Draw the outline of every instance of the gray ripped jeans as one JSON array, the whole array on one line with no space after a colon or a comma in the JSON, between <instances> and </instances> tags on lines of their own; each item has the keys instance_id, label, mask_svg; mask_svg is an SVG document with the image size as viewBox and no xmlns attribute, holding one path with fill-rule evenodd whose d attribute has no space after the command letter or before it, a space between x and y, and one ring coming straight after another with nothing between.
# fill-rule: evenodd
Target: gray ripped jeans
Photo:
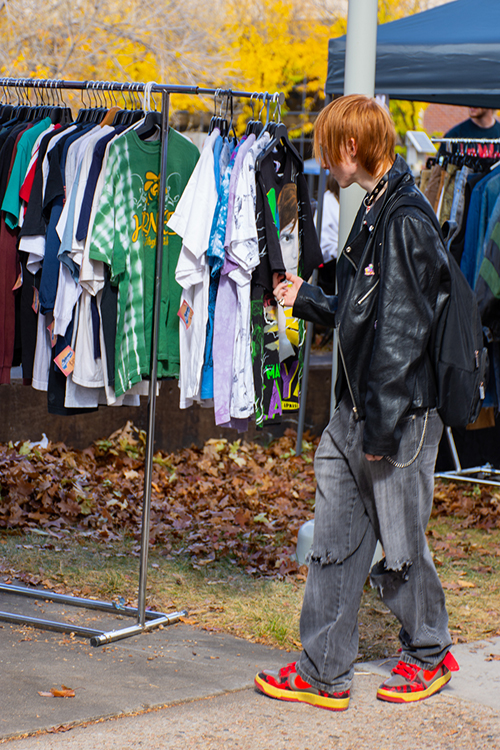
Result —
<instances>
[{"instance_id":1,"label":"gray ripped jeans","mask_svg":"<svg viewBox=\"0 0 500 750\"><path fill-rule=\"evenodd\" d=\"M406 468L395 468L385 460L369 462L362 451L363 421L355 421L349 398L343 398L323 434L314 459L317 483L314 536L300 623L303 650L297 664L297 671L309 684L331 693L345 690L350 687L354 671L353 664L358 652L358 613L363 587L369 574L383 601L401 623L402 660L432 669L441 661L451 644L444 593L426 542L425 533L433 502L434 468L443 425L435 409L430 411L423 446L416 460ZM407 416L402 423L402 437L396 461L404 464L415 455L424 427L424 412ZM385 559L370 568L378 538L383 546Z\"/></svg>"}]
</instances>

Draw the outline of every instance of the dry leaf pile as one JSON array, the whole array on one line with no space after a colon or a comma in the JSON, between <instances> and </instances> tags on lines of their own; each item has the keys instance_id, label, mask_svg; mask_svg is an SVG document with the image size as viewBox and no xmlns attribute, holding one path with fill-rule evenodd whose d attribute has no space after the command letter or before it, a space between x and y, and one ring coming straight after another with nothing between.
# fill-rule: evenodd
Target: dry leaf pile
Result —
<instances>
[{"instance_id":1,"label":"dry leaf pile","mask_svg":"<svg viewBox=\"0 0 500 750\"><path fill-rule=\"evenodd\" d=\"M496 528L500 528L500 487L492 485L471 484L459 482L445 482L437 480L435 485L434 498L433 516L455 516L460 518L460 528L478 528L487 530Z\"/></svg>"},{"instance_id":2,"label":"dry leaf pile","mask_svg":"<svg viewBox=\"0 0 500 750\"><path fill-rule=\"evenodd\" d=\"M202 449L191 447L174 454L158 453L154 456L152 483L150 540L173 554L187 553L197 567L227 556L250 573L261 575L284 575L298 570L293 557L298 529L311 516L315 488L313 462L314 445L306 442L306 450L301 458L294 455L296 433L290 432L266 448L242 441L209 440ZM128 423L125 429L81 451L73 450L60 443L49 444L46 449L28 444L0 445L0 528L30 530L41 529L58 538L69 531L111 541L126 532L140 539L144 475L143 462L145 435Z\"/></svg>"},{"instance_id":3,"label":"dry leaf pile","mask_svg":"<svg viewBox=\"0 0 500 750\"><path fill-rule=\"evenodd\" d=\"M300 526L313 515L315 485L313 463L315 443L305 441L303 454L299 457L294 454L296 435L292 430L266 447L244 441L208 440L202 449L190 447L173 454L157 452L153 463L150 540L172 554L188 554L195 566L199 567L217 559L228 558L252 574L268 576L283 575L298 572L293 556ZM59 538L70 532L110 541L127 533L139 540L142 519L144 434L129 423L124 429L84 450L73 450L60 443L51 443L45 448L27 443L0 445L0 528L30 531L37 529ZM434 515L454 515L464 520L460 525L487 528L500 527L500 494L483 485L480 489L438 482Z\"/></svg>"}]
</instances>

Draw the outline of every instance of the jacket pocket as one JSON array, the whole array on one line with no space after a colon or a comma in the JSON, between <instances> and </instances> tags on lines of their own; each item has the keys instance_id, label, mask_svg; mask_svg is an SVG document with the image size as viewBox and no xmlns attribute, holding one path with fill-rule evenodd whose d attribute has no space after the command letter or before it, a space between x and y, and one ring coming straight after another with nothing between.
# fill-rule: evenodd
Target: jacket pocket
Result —
<instances>
[{"instance_id":1,"label":"jacket pocket","mask_svg":"<svg viewBox=\"0 0 500 750\"><path fill-rule=\"evenodd\" d=\"M377 280L370 289L366 292L357 300L356 304L359 305L363 304L377 288L380 282L380 279L377 279Z\"/></svg>"}]
</instances>

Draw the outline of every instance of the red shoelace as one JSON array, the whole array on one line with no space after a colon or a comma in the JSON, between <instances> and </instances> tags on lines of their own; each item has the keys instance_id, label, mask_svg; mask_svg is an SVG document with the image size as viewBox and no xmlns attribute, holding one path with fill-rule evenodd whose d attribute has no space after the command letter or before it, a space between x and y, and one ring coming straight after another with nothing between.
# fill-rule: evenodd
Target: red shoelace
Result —
<instances>
[{"instance_id":1,"label":"red shoelace","mask_svg":"<svg viewBox=\"0 0 500 750\"><path fill-rule=\"evenodd\" d=\"M290 674L294 672L296 672L296 667L295 669L296 662L292 662L294 663L290 663L284 667L279 670L279 674L280 678L284 678L288 676Z\"/></svg>"},{"instance_id":2,"label":"red shoelace","mask_svg":"<svg viewBox=\"0 0 500 750\"><path fill-rule=\"evenodd\" d=\"M399 661L395 668L391 671L395 674L401 675L407 680L411 682L415 678L416 674L420 671L420 667L414 664L410 664L402 661Z\"/></svg>"}]
</instances>

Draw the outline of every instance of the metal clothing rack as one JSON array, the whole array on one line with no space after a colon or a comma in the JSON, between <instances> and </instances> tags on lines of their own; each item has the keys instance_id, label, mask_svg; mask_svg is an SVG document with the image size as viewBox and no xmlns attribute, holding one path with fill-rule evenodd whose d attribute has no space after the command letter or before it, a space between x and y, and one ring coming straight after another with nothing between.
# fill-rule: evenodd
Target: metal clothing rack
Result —
<instances>
[{"instance_id":1,"label":"metal clothing rack","mask_svg":"<svg viewBox=\"0 0 500 750\"><path fill-rule=\"evenodd\" d=\"M486 139L488 138L475 138L444 137L440 138L431 138L432 143L459 144L476 144L482 146L486 149L496 143L497 147L493 153L459 154L464 156L469 155L481 159L481 158L498 159L500 158L500 138Z\"/></svg>"},{"instance_id":2,"label":"metal clothing rack","mask_svg":"<svg viewBox=\"0 0 500 750\"><path fill-rule=\"evenodd\" d=\"M469 468L463 468L462 469L451 427L445 427L445 432L454 465L454 469L449 471L436 473L434 477L439 478L448 479L496 486L500 486L500 470L494 468L488 463L482 466L478 466ZM477 158L500 158L500 138L489 139L473 138L458 138L445 137L441 138L432 138L432 143L471 144L481 144L486 146L492 144L497 144L498 148L493 156L488 153L473 155Z\"/></svg>"},{"instance_id":3,"label":"metal clothing rack","mask_svg":"<svg viewBox=\"0 0 500 750\"><path fill-rule=\"evenodd\" d=\"M434 474L435 478L448 479L487 485L500 486L500 470L494 468L488 463L484 465L470 468L462 468L460 462L452 432L451 427L445 427L445 432L455 468L449 471L441 472Z\"/></svg>"},{"instance_id":4,"label":"metal clothing rack","mask_svg":"<svg viewBox=\"0 0 500 750\"><path fill-rule=\"evenodd\" d=\"M78 636L89 637L91 645L96 647L179 621L188 612L184 610L168 614L146 611L146 591L151 501L157 383L157 350L158 344L164 233L164 221L158 223L153 311L151 365L148 400L148 422L144 474L144 486L141 531L140 567L137 608L119 606L121 605L0 583L0 593L23 596L136 618L136 624L126 627L109 631L77 626L72 624L0 611L0 621L23 624L55 631L73 633ZM149 83L96 81L73 81L63 80L2 78L0 84L4 88L47 90L68 89L95 92L110 91L136 93L160 93L162 98L161 119L161 151L158 217L164 216L167 173L169 111L171 94L211 95L229 102L233 97L260 100L267 106L268 120L270 103L283 104L283 93L268 94L217 88Z\"/></svg>"}]
</instances>

